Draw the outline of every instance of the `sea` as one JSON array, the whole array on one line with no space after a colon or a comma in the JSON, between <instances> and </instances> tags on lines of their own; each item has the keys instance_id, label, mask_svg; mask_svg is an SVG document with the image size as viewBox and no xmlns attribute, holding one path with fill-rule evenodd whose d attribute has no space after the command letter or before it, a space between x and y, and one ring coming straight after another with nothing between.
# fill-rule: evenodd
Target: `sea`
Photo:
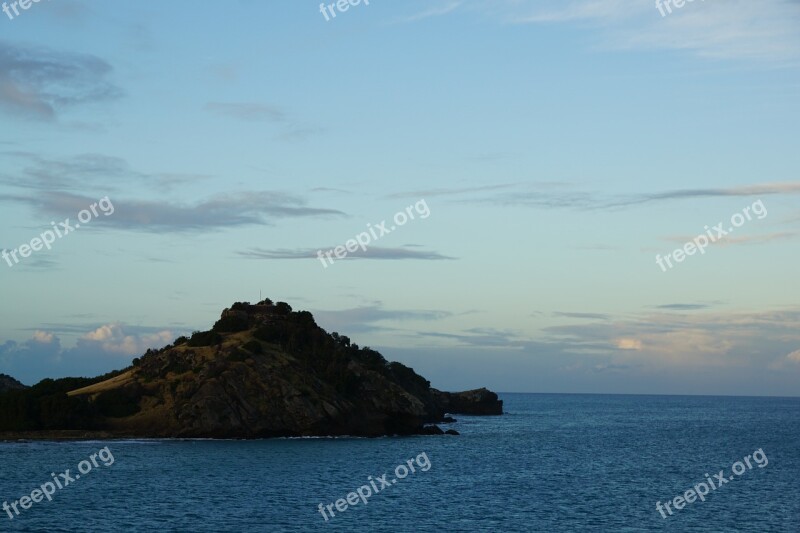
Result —
<instances>
[{"instance_id":1,"label":"sea","mask_svg":"<svg viewBox=\"0 0 800 533\"><path fill-rule=\"evenodd\" d=\"M456 416L457 422L442 427L456 429L461 435L376 438L310 438L246 441L224 440L122 440L66 442L0 442L0 531L39 532L150 531L165 532L254 532L303 531L393 532L450 531L525 532L634 532L643 531L706 532L800 532L800 398L527 394L502 394L505 414L491 417Z\"/></svg>"}]
</instances>

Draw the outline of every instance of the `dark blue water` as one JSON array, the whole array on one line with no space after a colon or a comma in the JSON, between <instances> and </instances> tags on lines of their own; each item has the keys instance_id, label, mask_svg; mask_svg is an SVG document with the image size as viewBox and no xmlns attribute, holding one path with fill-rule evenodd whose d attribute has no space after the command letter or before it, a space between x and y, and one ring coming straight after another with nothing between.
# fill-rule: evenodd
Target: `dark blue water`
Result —
<instances>
[{"instance_id":1,"label":"dark blue water","mask_svg":"<svg viewBox=\"0 0 800 533\"><path fill-rule=\"evenodd\" d=\"M705 531L800 532L800 399L503 394L507 414L501 417L460 417L454 426L462 436L365 439L310 439L255 441L124 441L61 443L0 443L0 501L15 501L69 468L74 478L80 462L107 445L113 457L113 465L106 454L82 465L92 470L54 493L53 500L34 503L11 521L5 511L0 517L0 531L336 531ZM751 468L706 496L663 518L655 508L722 470L729 477L732 465L760 448L769 463L761 467L751 458ZM369 483L386 473L389 486L340 513L334 503ZM415 470L392 485L396 466L411 460ZM317 506L331 504L336 515L325 521Z\"/></svg>"}]
</instances>

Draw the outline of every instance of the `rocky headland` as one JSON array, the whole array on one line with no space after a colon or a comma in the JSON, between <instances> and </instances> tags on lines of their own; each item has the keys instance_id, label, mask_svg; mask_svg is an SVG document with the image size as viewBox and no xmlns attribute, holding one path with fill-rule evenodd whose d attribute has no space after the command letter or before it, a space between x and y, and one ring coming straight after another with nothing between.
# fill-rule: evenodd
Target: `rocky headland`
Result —
<instances>
[{"instance_id":1,"label":"rocky headland","mask_svg":"<svg viewBox=\"0 0 800 533\"><path fill-rule=\"evenodd\" d=\"M0 438L74 438L78 435L98 437L201 438L255 438L311 436L376 436L444 433L434 424L446 421L445 414L502 415L502 402L495 393L484 389L453 393L434 390L428 381L403 364L388 361L377 351L351 343L348 337L322 330L308 311L294 312L287 303L265 300L257 304L237 303L225 311L210 330L177 339L174 343L159 350L150 350L125 369L95 379L71 378L44 381L28 389L8 376L0 377Z\"/></svg>"}]
</instances>

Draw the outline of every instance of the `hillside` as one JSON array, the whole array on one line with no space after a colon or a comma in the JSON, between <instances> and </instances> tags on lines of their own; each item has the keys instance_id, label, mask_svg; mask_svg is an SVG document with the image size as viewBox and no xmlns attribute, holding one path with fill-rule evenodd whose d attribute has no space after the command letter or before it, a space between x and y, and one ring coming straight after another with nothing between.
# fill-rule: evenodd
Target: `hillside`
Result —
<instances>
[{"instance_id":1,"label":"hillside","mask_svg":"<svg viewBox=\"0 0 800 533\"><path fill-rule=\"evenodd\" d=\"M5 374L0 374L0 394L7 391L18 390L22 390L27 387L12 377Z\"/></svg>"},{"instance_id":2,"label":"hillside","mask_svg":"<svg viewBox=\"0 0 800 533\"><path fill-rule=\"evenodd\" d=\"M461 393L445 393L432 388L429 382L401 363L387 362L379 352L352 343L347 337L323 331L308 311L293 312L289 304L267 300L257 304L237 303L224 311L211 330L180 338L171 345L133 360L131 367L96 380L53 381L47 389L49 401L64 401L69 413L80 413L80 417L66 417L60 425L56 414L49 416L47 426L18 416L25 424L0 426L0 430L96 430L124 436L169 437L254 438L288 436L341 435L372 436L439 432L424 425L442 421L446 413L479 414L502 414L502 403L494 393L483 389ZM0 394L0 408L17 406L33 393ZM8 395L17 398L16 403L8 401Z\"/></svg>"}]
</instances>

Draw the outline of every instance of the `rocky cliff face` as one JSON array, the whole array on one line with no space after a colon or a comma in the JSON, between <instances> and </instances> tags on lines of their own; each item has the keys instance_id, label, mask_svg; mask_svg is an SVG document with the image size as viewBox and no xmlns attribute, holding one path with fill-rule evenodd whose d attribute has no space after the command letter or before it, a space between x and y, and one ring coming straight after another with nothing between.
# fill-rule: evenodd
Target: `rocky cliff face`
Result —
<instances>
[{"instance_id":1,"label":"rocky cliff face","mask_svg":"<svg viewBox=\"0 0 800 533\"><path fill-rule=\"evenodd\" d=\"M87 398L103 415L102 428L130 435L156 437L205 437L250 438L288 436L337 435L373 436L422 433L426 424L441 421L445 414L502 414L502 401L486 388L462 393L444 393L431 388L429 382L401 363L388 363L379 352L352 344L348 338L320 329L309 312L293 312L288 304L265 301L255 305L239 303L224 311L211 331L195 333L190 339L182 338L161 350L148 352L127 371L111 379L69 393L73 396Z\"/></svg>"}]
</instances>

